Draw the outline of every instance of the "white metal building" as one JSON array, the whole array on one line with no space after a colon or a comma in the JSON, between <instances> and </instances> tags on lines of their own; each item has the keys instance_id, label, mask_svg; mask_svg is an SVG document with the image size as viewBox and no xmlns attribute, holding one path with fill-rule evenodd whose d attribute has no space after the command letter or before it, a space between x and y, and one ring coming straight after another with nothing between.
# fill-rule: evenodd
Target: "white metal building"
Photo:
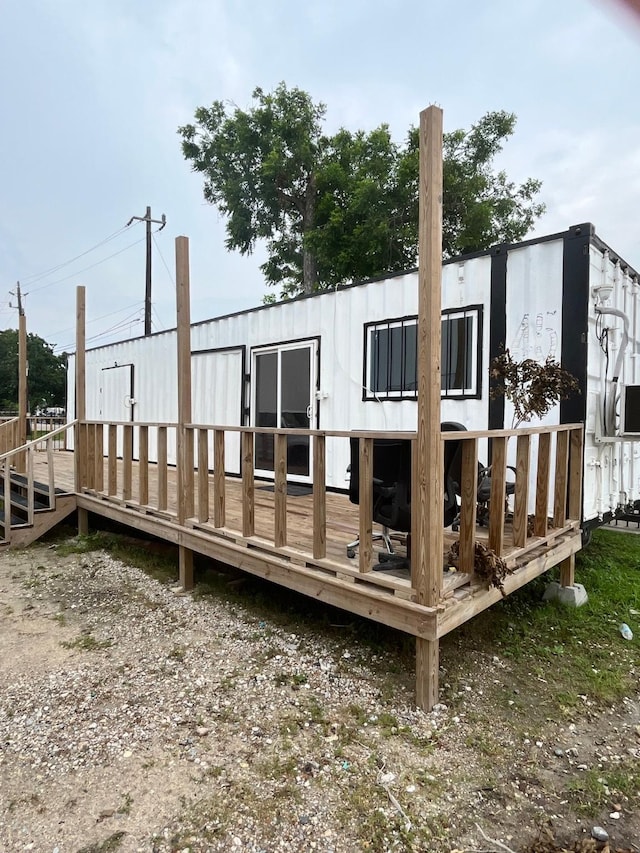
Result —
<instances>
[{"instance_id":1,"label":"white metal building","mask_svg":"<svg viewBox=\"0 0 640 853\"><path fill-rule=\"evenodd\" d=\"M562 402L547 416L546 423L585 421L584 520L593 523L640 500L640 331L638 274L598 237L588 222L557 234L446 261L442 270L442 421L458 421L470 429L510 428L513 419L508 402L489 395L489 363L506 346L517 359L554 357L577 378L582 393ZM417 270L192 324L192 423L329 429L416 430L416 362ZM177 418L177 336L174 330L89 350L86 357L87 419L108 421L174 422ZM344 489L349 443L333 438L327 442L327 486ZM290 436L289 471L291 479L309 483L312 470L308 438ZM272 476L272 437L259 436L256 441L256 476ZM240 473L239 434L227 433L226 459L229 473ZM74 358L69 359L68 414L74 418Z\"/></svg>"}]
</instances>

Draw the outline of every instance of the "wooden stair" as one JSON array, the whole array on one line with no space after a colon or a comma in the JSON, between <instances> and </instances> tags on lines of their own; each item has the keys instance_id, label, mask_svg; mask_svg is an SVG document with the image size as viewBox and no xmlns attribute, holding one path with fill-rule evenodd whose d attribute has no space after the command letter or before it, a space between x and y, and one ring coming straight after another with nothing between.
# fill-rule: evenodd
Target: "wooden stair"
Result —
<instances>
[{"instance_id":1,"label":"wooden stair","mask_svg":"<svg viewBox=\"0 0 640 853\"><path fill-rule=\"evenodd\" d=\"M12 471L9 477L9 483L5 483L5 475L0 472L0 547L24 547L35 541L62 521L76 509L76 495L55 488L52 496L48 484L34 481L30 484L27 477ZM30 505L34 509L30 515Z\"/></svg>"}]
</instances>

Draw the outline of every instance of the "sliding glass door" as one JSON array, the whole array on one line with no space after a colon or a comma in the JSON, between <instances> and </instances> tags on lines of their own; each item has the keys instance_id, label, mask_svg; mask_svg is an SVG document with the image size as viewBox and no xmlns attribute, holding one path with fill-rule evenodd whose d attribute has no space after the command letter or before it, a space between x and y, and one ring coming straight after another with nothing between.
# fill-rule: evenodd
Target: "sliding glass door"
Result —
<instances>
[{"instance_id":1,"label":"sliding glass door","mask_svg":"<svg viewBox=\"0 0 640 853\"><path fill-rule=\"evenodd\" d=\"M315 372L317 345L316 341L283 345L253 352L253 389L252 426L306 429L315 427L315 397L316 379ZM289 436L287 442L287 470L291 480L309 483L311 472L311 452L309 436ZM257 474L271 474L274 469L274 437L270 434L256 435L255 450L255 468Z\"/></svg>"}]
</instances>

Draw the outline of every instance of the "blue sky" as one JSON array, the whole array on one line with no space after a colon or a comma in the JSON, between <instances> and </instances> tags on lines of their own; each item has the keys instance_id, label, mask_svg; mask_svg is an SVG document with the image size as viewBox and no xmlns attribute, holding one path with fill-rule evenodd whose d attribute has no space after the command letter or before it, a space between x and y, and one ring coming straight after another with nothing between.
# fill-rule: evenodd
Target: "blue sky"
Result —
<instances>
[{"instance_id":1,"label":"blue sky","mask_svg":"<svg viewBox=\"0 0 640 853\"><path fill-rule=\"evenodd\" d=\"M18 278L24 286L28 330L59 346L74 349L76 284L86 285L89 345L142 333L144 286L144 225L134 225L97 249L43 278L40 274L79 255L119 231L132 216L167 214L168 226L154 237L153 329L175 326L174 238L182 233L190 238L192 315L194 321L258 305L266 291L259 269L263 252L245 258L224 249L224 222L215 208L203 203L201 180L182 158L177 127L190 121L196 107L222 98L247 108L256 85L268 91L282 81L302 88L327 105L327 128L371 129L386 121L399 141L424 107L434 102L443 107L445 130L467 127L490 109L515 111L519 123L499 162L513 179L541 178L547 211L533 234L553 233L588 219L596 225L599 235L635 267L640 269L640 27L611 0L430 0L315 0L135 0L4 0L0 5L0 170L0 329L17 326L17 312L8 304Z\"/></svg>"}]
</instances>

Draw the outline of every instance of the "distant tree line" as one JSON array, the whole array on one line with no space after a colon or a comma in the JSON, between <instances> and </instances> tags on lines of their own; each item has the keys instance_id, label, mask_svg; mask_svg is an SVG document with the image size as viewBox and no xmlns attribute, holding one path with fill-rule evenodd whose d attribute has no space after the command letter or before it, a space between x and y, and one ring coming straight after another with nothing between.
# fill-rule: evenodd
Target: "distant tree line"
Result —
<instances>
[{"instance_id":1,"label":"distant tree line","mask_svg":"<svg viewBox=\"0 0 640 853\"><path fill-rule=\"evenodd\" d=\"M37 408L58 407L65 407L67 353L56 356L53 351L53 346L37 335L28 333L27 340L28 382L28 405L32 412ZM7 411L17 410L18 406L19 363L18 354L18 330L8 329L0 332L0 410Z\"/></svg>"}]
</instances>

